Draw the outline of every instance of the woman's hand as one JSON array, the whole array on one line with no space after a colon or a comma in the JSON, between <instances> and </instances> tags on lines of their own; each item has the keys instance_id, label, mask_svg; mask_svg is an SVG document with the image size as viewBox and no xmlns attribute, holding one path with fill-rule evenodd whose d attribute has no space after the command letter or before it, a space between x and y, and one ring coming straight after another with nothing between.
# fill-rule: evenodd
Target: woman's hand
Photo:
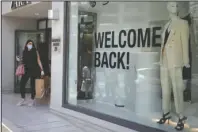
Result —
<instances>
[{"instance_id":1,"label":"woman's hand","mask_svg":"<svg viewBox=\"0 0 198 132\"><path fill-rule=\"evenodd\" d=\"M20 62L22 59L18 56L16 56L16 61Z\"/></svg>"},{"instance_id":2,"label":"woman's hand","mask_svg":"<svg viewBox=\"0 0 198 132\"><path fill-rule=\"evenodd\" d=\"M41 74L41 76L44 76L44 71L42 69Z\"/></svg>"},{"instance_id":3,"label":"woman's hand","mask_svg":"<svg viewBox=\"0 0 198 132\"><path fill-rule=\"evenodd\" d=\"M41 70L41 76L45 75L44 74L43 68L40 58L39 54L36 50L37 56L37 62Z\"/></svg>"}]
</instances>

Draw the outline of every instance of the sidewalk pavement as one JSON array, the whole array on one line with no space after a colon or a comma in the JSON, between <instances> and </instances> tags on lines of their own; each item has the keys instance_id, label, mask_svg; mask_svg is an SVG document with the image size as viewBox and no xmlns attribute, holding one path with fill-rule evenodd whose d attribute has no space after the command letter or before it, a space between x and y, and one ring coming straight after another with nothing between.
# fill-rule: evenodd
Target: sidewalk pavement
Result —
<instances>
[{"instance_id":1,"label":"sidewalk pavement","mask_svg":"<svg viewBox=\"0 0 198 132\"><path fill-rule=\"evenodd\" d=\"M2 125L1 127L1 131L4 132L9 132L9 131L6 127Z\"/></svg>"},{"instance_id":2,"label":"sidewalk pavement","mask_svg":"<svg viewBox=\"0 0 198 132\"><path fill-rule=\"evenodd\" d=\"M101 127L86 121L80 120L69 115L62 117L50 112L49 106L45 105L38 105L34 107L22 106L20 107L16 106L16 102L17 103L19 99L19 95L15 94L2 94L2 122L14 132L114 132L112 131Z\"/></svg>"}]
</instances>

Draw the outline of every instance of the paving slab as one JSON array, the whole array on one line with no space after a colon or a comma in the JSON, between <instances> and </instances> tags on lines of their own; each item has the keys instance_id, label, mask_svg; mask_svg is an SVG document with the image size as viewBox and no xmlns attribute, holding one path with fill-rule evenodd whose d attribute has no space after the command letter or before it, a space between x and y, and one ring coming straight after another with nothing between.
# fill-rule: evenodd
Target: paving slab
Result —
<instances>
[{"instance_id":1,"label":"paving slab","mask_svg":"<svg viewBox=\"0 0 198 132\"><path fill-rule=\"evenodd\" d=\"M21 106L21 107L16 106L17 102L19 99L19 95L15 94L3 94L2 97L2 120L5 125L14 132L114 132L112 131L102 127L91 123L91 122L84 121L79 119L73 118L71 116L67 118L64 118L51 112L50 113L50 108L46 105L40 105L32 107L25 106ZM4 128L3 127L3 132L9 132Z\"/></svg>"}]
</instances>

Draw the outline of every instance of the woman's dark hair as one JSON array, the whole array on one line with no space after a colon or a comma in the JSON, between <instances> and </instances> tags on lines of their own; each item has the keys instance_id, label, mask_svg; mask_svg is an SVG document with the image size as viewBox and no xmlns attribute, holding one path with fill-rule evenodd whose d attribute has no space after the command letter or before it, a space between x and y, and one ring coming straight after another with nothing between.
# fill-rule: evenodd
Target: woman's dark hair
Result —
<instances>
[{"instance_id":1,"label":"woman's dark hair","mask_svg":"<svg viewBox=\"0 0 198 132\"><path fill-rule=\"evenodd\" d=\"M28 51L27 44L30 42L32 42L32 48L35 49L36 49L35 45L33 41L29 39L28 41L27 39L24 49L24 51Z\"/></svg>"}]
</instances>

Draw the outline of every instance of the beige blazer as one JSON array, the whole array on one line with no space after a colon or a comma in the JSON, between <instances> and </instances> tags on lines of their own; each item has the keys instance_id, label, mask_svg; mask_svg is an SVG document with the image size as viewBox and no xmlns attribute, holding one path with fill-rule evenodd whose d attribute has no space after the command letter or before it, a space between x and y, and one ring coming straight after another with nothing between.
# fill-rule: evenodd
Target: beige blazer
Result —
<instances>
[{"instance_id":1,"label":"beige blazer","mask_svg":"<svg viewBox=\"0 0 198 132\"><path fill-rule=\"evenodd\" d=\"M184 20L180 19L173 21L170 26L170 33L166 43L165 47L164 46L165 32L169 25L169 23L167 23L164 27L164 29L162 35L161 51L160 58L160 63L162 66L162 60L164 55L162 52L163 46L165 49L164 50L164 54L165 52L169 61L167 62L173 63L168 65L171 65L173 67L182 67L186 64L189 64L189 29L188 22Z\"/></svg>"}]
</instances>

